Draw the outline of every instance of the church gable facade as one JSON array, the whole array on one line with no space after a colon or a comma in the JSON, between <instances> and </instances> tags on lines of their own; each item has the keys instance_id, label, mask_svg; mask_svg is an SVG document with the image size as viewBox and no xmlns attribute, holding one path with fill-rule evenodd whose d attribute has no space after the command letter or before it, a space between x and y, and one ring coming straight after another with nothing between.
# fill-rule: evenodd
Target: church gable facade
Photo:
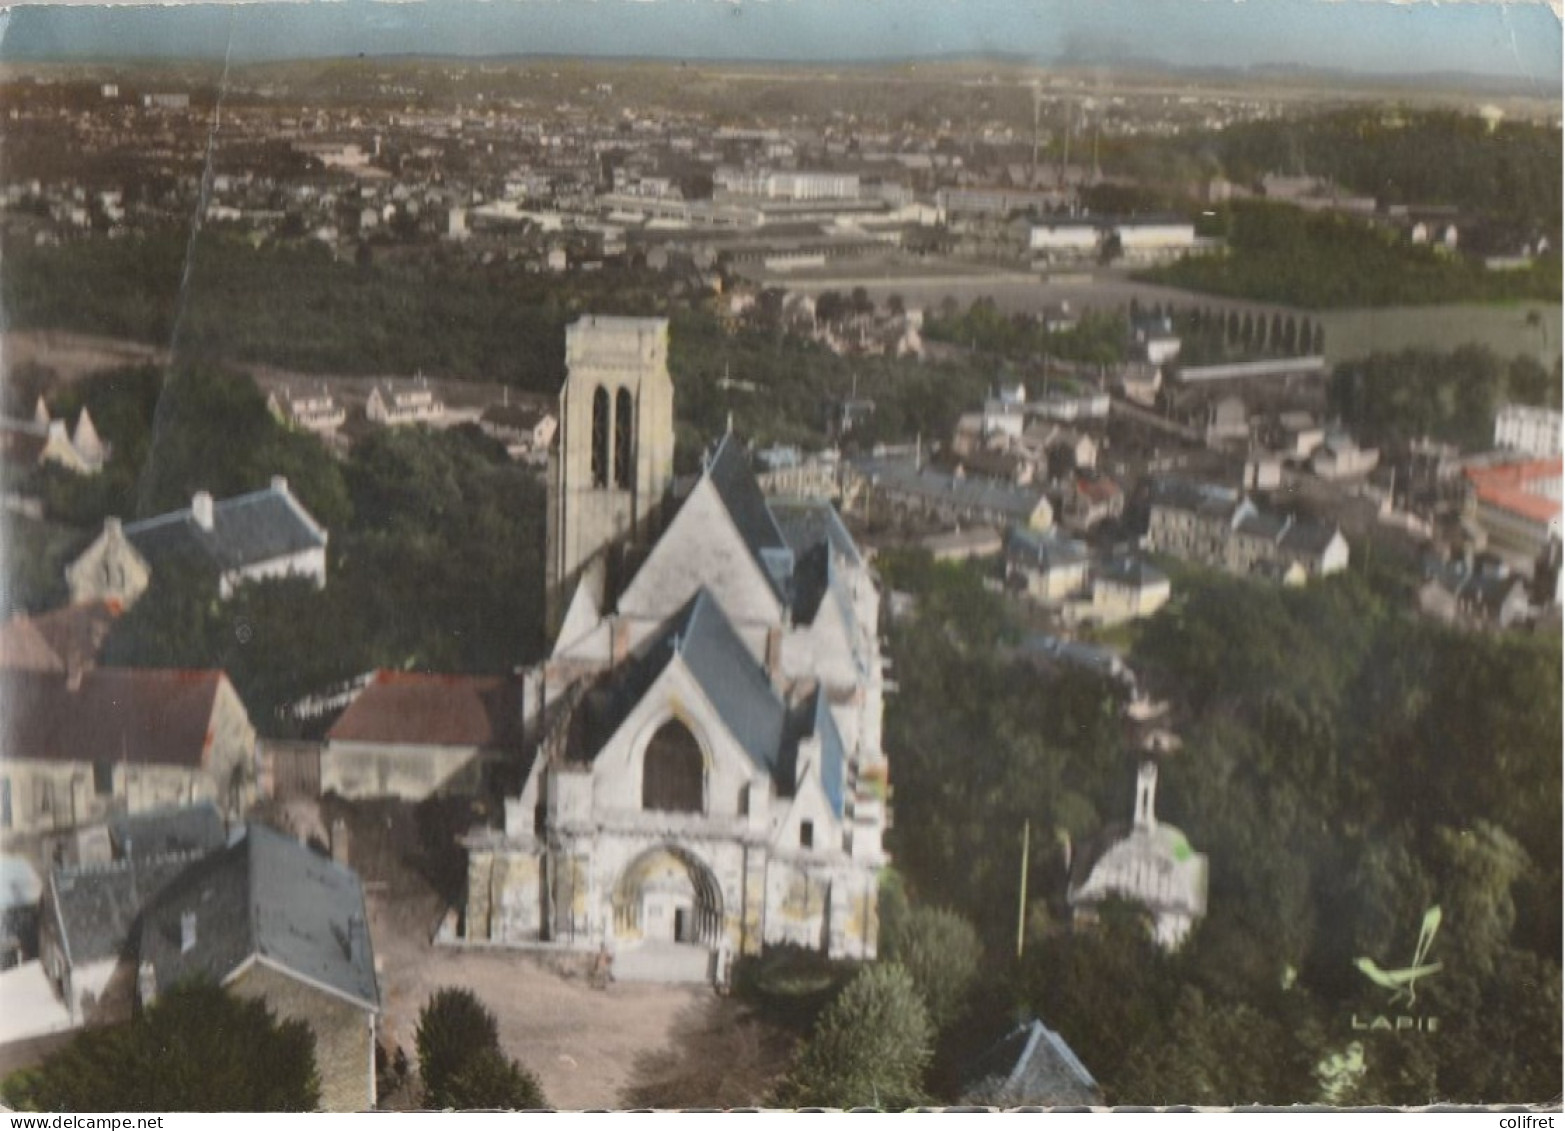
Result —
<instances>
[{"instance_id":1,"label":"church gable facade","mask_svg":"<svg viewBox=\"0 0 1565 1131\"><path fill-rule=\"evenodd\" d=\"M879 747L882 676L877 630L879 592L866 564L830 506L767 502L736 439L730 434L704 462L701 476L659 538L621 559L641 562L617 593L603 561L615 548L608 538L576 565L552 600L568 613L553 656L526 675L527 775L517 796L506 799L504 825L471 834L464 936L472 943L610 953L616 978L725 981L732 958L779 944L801 945L838 958L874 958L886 791L886 761ZM573 482L570 460L559 459L554 497L566 501L592 491L593 462L576 469L589 483ZM562 399L562 436L583 425L568 418L594 399L573 390L574 369ZM551 516L551 533L571 526L570 515Z\"/></svg>"}]
</instances>

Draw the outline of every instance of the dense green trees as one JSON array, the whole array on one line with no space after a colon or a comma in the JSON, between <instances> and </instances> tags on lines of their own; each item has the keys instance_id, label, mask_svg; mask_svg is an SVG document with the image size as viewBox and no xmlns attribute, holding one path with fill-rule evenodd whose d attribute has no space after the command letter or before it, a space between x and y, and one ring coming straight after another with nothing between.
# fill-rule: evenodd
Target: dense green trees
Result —
<instances>
[{"instance_id":1,"label":"dense green trees","mask_svg":"<svg viewBox=\"0 0 1565 1131\"><path fill-rule=\"evenodd\" d=\"M6 1104L18 1109L52 1112L157 1111L238 1112L310 1111L319 1101L314 1035L302 1021L277 1022L263 1000L238 998L213 985L194 984L177 987L158 999L140 1018L120 1025L87 1029L37 1067L10 1076L2 1087Z\"/></svg>"},{"instance_id":2,"label":"dense green trees","mask_svg":"<svg viewBox=\"0 0 1565 1131\"><path fill-rule=\"evenodd\" d=\"M1560 260L1557 253L1542 256L1533 267L1510 271L1488 271L1481 263L1424 246L1410 245L1402 234L1350 217L1327 213L1308 213L1292 205L1243 200L1228 207L1228 253L1194 256L1142 273L1146 280L1208 293L1316 309L1524 299L1560 299Z\"/></svg>"},{"instance_id":3,"label":"dense green trees","mask_svg":"<svg viewBox=\"0 0 1565 1131\"><path fill-rule=\"evenodd\" d=\"M812 1034L801 1047L793 1068L779 1089L779 1102L790 1106L871 1107L897 1111L923 1102L923 1075L931 1060L934 1031L912 977L894 962L866 966L821 1015Z\"/></svg>"},{"instance_id":4,"label":"dense green trees","mask_svg":"<svg viewBox=\"0 0 1565 1131\"><path fill-rule=\"evenodd\" d=\"M1030 360L1046 356L1057 360L1110 365L1125 358L1129 329L1122 315L1089 311L1084 313L1073 328L1051 332L1040 318L1024 314L1007 315L989 298L976 299L964 312L930 312L923 327L926 338L971 347L982 352L1016 360Z\"/></svg>"},{"instance_id":5,"label":"dense green trees","mask_svg":"<svg viewBox=\"0 0 1565 1131\"><path fill-rule=\"evenodd\" d=\"M469 989L449 988L437 991L421 1009L416 1034L420 1074L424 1087L424 1106L431 1108L476 1109L480 1108L531 1109L547 1106L536 1077L501 1052L496 1018Z\"/></svg>"},{"instance_id":6,"label":"dense green trees","mask_svg":"<svg viewBox=\"0 0 1565 1131\"><path fill-rule=\"evenodd\" d=\"M1006 610L972 573L891 554L882 559L889 584L915 595L917 617L894 627L890 647L900 691L888 705L887 741L897 776L897 822L889 841L915 906L950 904L978 924L989 954L972 994L993 995L1041 1016L1070 1042L1114 1102L1297 1102L1321 1098L1333 1059L1359 1068L1335 1080L1341 1102L1409 1103L1547 1098L1558 1092L1561 880L1561 655L1557 636L1463 634L1406 617L1355 571L1296 591L1194 570L1180 571L1174 600L1139 631L1130 657L1143 685L1168 702L1183 745L1161 778L1157 810L1210 858L1209 912L1177 955L1157 950L1136 907L1105 907L1096 931L1066 930L1064 846L1085 850L1109 823L1125 819L1136 755L1122 744L1113 689L1068 671L1042 675L993 656L1008 635ZM1356 961L1367 956L1385 968L1408 964L1426 908L1441 905L1444 917L1430 956L1442 969L1418 988L1418 1013L1440 1018L1438 1032L1414 1035L1356 1031L1352 1019L1387 1011L1385 992L1365 978ZM1013 962L1021 821L1033 830L1026 956Z\"/></svg>"},{"instance_id":7,"label":"dense green trees","mask_svg":"<svg viewBox=\"0 0 1565 1131\"><path fill-rule=\"evenodd\" d=\"M884 928L879 946L882 957L903 967L911 978L925 1004L930 1023L936 1031L944 1030L958 1015L966 1004L968 991L978 974L983 952L977 933L959 914L943 908L913 907Z\"/></svg>"},{"instance_id":8,"label":"dense green trees","mask_svg":"<svg viewBox=\"0 0 1565 1131\"><path fill-rule=\"evenodd\" d=\"M1483 347L1467 346L1450 353L1412 349L1393 354L1381 353L1336 368L1330 386L1331 408L1364 443L1392 443L1425 437L1456 444L1467 452L1493 447L1495 410L1508 402L1559 407L1561 392L1560 381L1529 357L1519 356L1507 362Z\"/></svg>"}]
</instances>

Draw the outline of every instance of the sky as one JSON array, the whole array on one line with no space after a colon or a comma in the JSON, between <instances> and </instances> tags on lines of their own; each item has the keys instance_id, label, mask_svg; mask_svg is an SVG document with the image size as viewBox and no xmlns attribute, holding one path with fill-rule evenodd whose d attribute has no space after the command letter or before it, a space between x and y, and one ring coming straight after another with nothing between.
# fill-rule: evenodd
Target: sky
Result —
<instances>
[{"instance_id":1,"label":"sky","mask_svg":"<svg viewBox=\"0 0 1565 1131\"><path fill-rule=\"evenodd\" d=\"M322 56L424 54L468 56L541 54L652 57L707 60L852 61L1002 53L1043 63L1147 61L1181 67L1291 65L1389 75L1459 73L1526 80L1554 92L1561 87L1561 19L1543 2L1386 3L1379 0L406 0L307 0L230 6L196 3L131 7L66 4L18 5L4 19L0 58L219 57L231 46L236 61Z\"/></svg>"}]
</instances>

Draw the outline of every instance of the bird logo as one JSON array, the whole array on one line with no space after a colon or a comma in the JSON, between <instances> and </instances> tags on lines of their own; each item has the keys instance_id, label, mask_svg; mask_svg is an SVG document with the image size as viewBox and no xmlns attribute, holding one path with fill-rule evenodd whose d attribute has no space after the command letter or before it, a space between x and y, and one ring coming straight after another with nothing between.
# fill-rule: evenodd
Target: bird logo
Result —
<instances>
[{"instance_id":1,"label":"bird logo","mask_svg":"<svg viewBox=\"0 0 1565 1131\"><path fill-rule=\"evenodd\" d=\"M1359 957L1353 961L1356 968L1378 986L1391 991L1390 1003L1395 1004L1404 1000L1410 1009L1416 1000L1416 986L1419 981L1440 971L1442 967L1440 962L1425 963L1440 926L1442 914L1439 905L1426 909L1411 964L1404 969L1384 970L1369 957Z\"/></svg>"}]
</instances>

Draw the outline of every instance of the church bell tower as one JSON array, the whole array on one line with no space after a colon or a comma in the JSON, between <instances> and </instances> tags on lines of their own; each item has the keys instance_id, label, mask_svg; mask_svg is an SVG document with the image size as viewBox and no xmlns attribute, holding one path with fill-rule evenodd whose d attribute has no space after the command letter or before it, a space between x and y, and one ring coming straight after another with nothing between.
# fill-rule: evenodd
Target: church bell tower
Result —
<instances>
[{"instance_id":1,"label":"church bell tower","mask_svg":"<svg viewBox=\"0 0 1565 1131\"><path fill-rule=\"evenodd\" d=\"M635 544L655 533L648 528L671 483L673 470L673 388L667 366L668 320L587 315L566 327L566 379L560 395L558 443L549 464L547 575L547 621L550 633L556 632L584 566L613 543Z\"/></svg>"}]
</instances>

